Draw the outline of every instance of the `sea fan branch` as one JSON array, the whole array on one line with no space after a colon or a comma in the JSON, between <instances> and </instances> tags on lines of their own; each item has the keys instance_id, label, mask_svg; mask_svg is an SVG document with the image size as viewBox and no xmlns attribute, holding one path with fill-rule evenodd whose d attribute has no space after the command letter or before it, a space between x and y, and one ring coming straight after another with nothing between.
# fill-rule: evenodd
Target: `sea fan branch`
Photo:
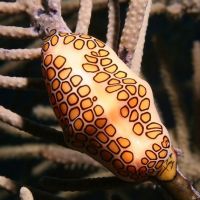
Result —
<instances>
[{"instance_id":1,"label":"sea fan branch","mask_svg":"<svg viewBox=\"0 0 200 200\"><path fill-rule=\"evenodd\" d=\"M108 25L106 39L107 37L107 43L110 47L116 51L117 51L118 42L119 38L120 24L120 20L119 5L119 1L117 0L109 0L108 5L109 10L108 13L108 17L109 21Z\"/></svg>"},{"instance_id":2,"label":"sea fan branch","mask_svg":"<svg viewBox=\"0 0 200 200\"><path fill-rule=\"evenodd\" d=\"M91 18L92 8L93 4L92 0L80 0L80 7L78 15L78 20L75 32L78 33L82 33L87 34L88 32L88 30Z\"/></svg>"},{"instance_id":3,"label":"sea fan branch","mask_svg":"<svg viewBox=\"0 0 200 200\"><path fill-rule=\"evenodd\" d=\"M12 89L21 90L35 90L44 91L45 87L44 85L44 81L40 78L36 78L18 77L12 77L0 75L0 88Z\"/></svg>"},{"instance_id":4,"label":"sea fan branch","mask_svg":"<svg viewBox=\"0 0 200 200\"><path fill-rule=\"evenodd\" d=\"M83 154L79 152L56 145L52 144L23 144L25 145L15 146L8 146L0 147L0 160L17 159L18 159L38 158L42 157L48 160L58 163L60 163L68 165L73 164L86 165L90 165L96 167L102 167L101 164L100 164L85 154Z\"/></svg>"},{"instance_id":5,"label":"sea fan branch","mask_svg":"<svg viewBox=\"0 0 200 200\"><path fill-rule=\"evenodd\" d=\"M116 177L91 178L79 180L73 179L61 179L49 177L43 177L40 181L41 185L46 188L50 191L79 191L92 190L96 190L100 188L105 190L114 188L131 187L135 185L142 184L142 182L125 182L121 180ZM178 171L177 170L177 174L173 181L165 181L159 182L163 187L164 188L173 196L174 200L185 200L194 199L199 200L200 198L200 194L195 190L184 176Z\"/></svg>"},{"instance_id":6,"label":"sea fan branch","mask_svg":"<svg viewBox=\"0 0 200 200\"><path fill-rule=\"evenodd\" d=\"M46 13L40 5L36 6L34 5L34 1L31 1L31 3L28 2L27 5L29 9L28 8L29 11L28 12L32 18L32 19L34 22L34 27L39 30L39 34L42 35L40 34L48 35L52 29L56 29L57 31L68 32L68 33L71 32L71 31L64 21L61 15L61 7L60 0L50 0L46 2L48 3L47 4Z\"/></svg>"},{"instance_id":7,"label":"sea fan branch","mask_svg":"<svg viewBox=\"0 0 200 200\"><path fill-rule=\"evenodd\" d=\"M38 140L38 138L32 136L28 133L24 131L18 129L12 126L8 125L8 124L1 121L0 122L0 131L1 135L5 134L11 136L22 138L28 140L26 139L34 140Z\"/></svg>"},{"instance_id":8,"label":"sea fan branch","mask_svg":"<svg viewBox=\"0 0 200 200\"><path fill-rule=\"evenodd\" d=\"M170 102L172 107L174 118L176 122L177 143L179 146L179 148L183 149L185 152L185 156L189 154L189 132L186 119L182 108L180 104L181 95L179 90L175 82L174 76L172 74L170 67L171 66L169 62L170 59L167 56L167 52L163 43L161 39L160 38L156 38L155 37L154 42L156 49L156 51L159 57L160 66L160 70L163 81L164 86L168 94ZM189 159L189 157L188 157L184 159Z\"/></svg>"},{"instance_id":9,"label":"sea fan branch","mask_svg":"<svg viewBox=\"0 0 200 200\"><path fill-rule=\"evenodd\" d=\"M135 51L133 55L133 58L131 62L131 66L130 66L133 72L139 76L141 72L141 67L143 52L145 39L148 23L149 15L151 8L151 4L152 4L151 0L148 0L148 1L144 15L144 16L141 29L139 35L136 47L135 46Z\"/></svg>"},{"instance_id":10,"label":"sea fan branch","mask_svg":"<svg viewBox=\"0 0 200 200\"><path fill-rule=\"evenodd\" d=\"M23 67L29 62L30 62L32 61L24 60L22 61L13 61L7 62L0 66L0 73L1 75L5 75L9 73L14 71L15 70L19 70ZM26 47L29 49L31 49L39 46L40 45L40 41L38 40L35 41Z\"/></svg>"},{"instance_id":11,"label":"sea fan branch","mask_svg":"<svg viewBox=\"0 0 200 200\"><path fill-rule=\"evenodd\" d=\"M180 90L175 82L175 79L172 72L170 68L171 64L170 63L170 58L166 56L168 55L165 47L163 42L160 37L154 39L154 43L156 48L156 51L159 57L160 66L160 70L163 81L164 86L168 94L172 109L175 122L176 143L178 144L178 148L179 148L184 151L183 152L183 156L179 158L179 165L180 169L184 171L186 175L195 177L196 175L200 173L199 169L199 165L200 161L198 153L196 154L190 150L190 137L189 139L190 133L188 127L188 122L186 119L186 117L181 104L181 97Z\"/></svg>"},{"instance_id":12,"label":"sea fan branch","mask_svg":"<svg viewBox=\"0 0 200 200\"><path fill-rule=\"evenodd\" d=\"M0 25L0 31L1 29L0 36L7 37L23 39L26 38L34 38L38 37L38 33L33 29L35 28L27 28L12 26L4 26Z\"/></svg>"},{"instance_id":13,"label":"sea fan branch","mask_svg":"<svg viewBox=\"0 0 200 200\"><path fill-rule=\"evenodd\" d=\"M35 117L39 120L41 121L41 120L45 121L50 120L57 121L57 119L55 115L51 106L50 105L48 106L40 105L36 105L36 106L32 108L32 112Z\"/></svg>"},{"instance_id":14,"label":"sea fan branch","mask_svg":"<svg viewBox=\"0 0 200 200\"><path fill-rule=\"evenodd\" d=\"M22 117L19 115L7 109L6 109L2 106L0 106L0 121L2 121L21 130L26 131L33 135L34 136L41 138L45 140L53 141L58 144L65 146L64 141L62 134L62 132L37 123Z\"/></svg>"},{"instance_id":15,"label":"sea fan branch","mask_svg":"<svg viewBox=\"0 0 200 200\"><path fill-rule=\"evenodd\" d=\"M135 1L131 1L129 7L126 19L121 38L119 49L119 57L129 66L131 66L131 62L133 62L132 66L133 66L133 70L134 72L139 73L140 66L143 49L144 41L144 37L145 37L148 18L150 9L151 1L152 0L133 0ZM134 66L133 65L137 64L139 66ZM132 61L132 59L134 59L137 61ZM138 70L136 71L135 69L134 71L134 67ZM137 53L136 55L134 54Z\"/></svg>"},{"instance_id":16,"label":"sea fan branch","mask_svg":"<svg viewBox=\"0 0 200 200\"><path fill-rule=\"evenodd\" d=\"M41 54L41 50L40 48L30 49L6 49L0 48L0 60L32 60L39 59Z\"/></svg>"},{"instance_id":17,"label":"sea fan branch","mask_svg":"<svg viewBox=\"0 0 200 200\"><path fill-rule=\"evenodd\" d=\"M9 2L0 2L0 13L4 13L9 14L19 13L23 11L25 11L25 5L22 4L18 1L13 3Z\"/></svg>"},{"instance_id":18,"label":"sea fan branch","mask_svg":"<svg viewBox=\"0 0 200 200\"><path fill-rule=\"evenodd\" d=\"M18 195L20 194L20 190L22 186L22 184L16 182L11 179L4 176L0 176L0 188L1 188L7 191L12 194ZM34 198L38 200L42 200L46 199L51 200L64 200L63 198L57 197L52 194L36 189L32 187L26 186L32 193Z\"/></svg>"},{"instance_id":19,"label":"sea fan branch","mask_svg":"<svg viewBox=\"0 0 200 200\"><path fill-rule=\"evenodd\" d=\"M26 187L21 187L19 196L20 198L20 200L34 200L32 192Z\"/></svg>"}]
</instances>

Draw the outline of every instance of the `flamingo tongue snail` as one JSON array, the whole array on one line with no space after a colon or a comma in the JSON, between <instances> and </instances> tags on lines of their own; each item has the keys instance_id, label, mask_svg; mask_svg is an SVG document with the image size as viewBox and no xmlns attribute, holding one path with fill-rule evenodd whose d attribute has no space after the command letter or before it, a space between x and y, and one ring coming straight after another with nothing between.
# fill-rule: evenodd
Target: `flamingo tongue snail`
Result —
<instances>
[{"instance_id":1,"label":"flamingo tongue snail","mask_svg":"<svg viewBox=\"0 0 200 200\"><path fill-rule=\"evenodd\" d=\"M147 82L137 76L121 61L113 50L101 41L89 35L59 32L52 30L49 35L43 40L42 53L42 72L47 88L50 101L55 113L64 132L64 137L67 145L74 149L89 155L98 161L120 178L127 181L144 180L149 177L154 176L161 180L172 180L176 174L176 155L170 141L168 133L161 121L156 110L151 89Z\"/></svg>"}]
</instances>

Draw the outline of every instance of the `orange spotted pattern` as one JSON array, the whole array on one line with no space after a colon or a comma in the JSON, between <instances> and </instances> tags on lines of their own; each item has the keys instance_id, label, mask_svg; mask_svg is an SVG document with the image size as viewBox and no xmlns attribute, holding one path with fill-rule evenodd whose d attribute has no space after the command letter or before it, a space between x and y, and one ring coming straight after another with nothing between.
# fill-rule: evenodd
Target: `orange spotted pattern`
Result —
<instances>
[{"instance_id":1,"label":"orange spotted pattern","mask_svg":"<svg viewBox=\"0 0 200 200\"><path fill-rule=\"evenodd\" d=\"M57 33L53 29L45 39L42 48L42 61L43 59L42 71L49 95L49 99L55 113L64 131L66 143L73 148L90 155L99 161L120 177L126 180L144 179L146 177L156 175L169 155L169 150L171 146L170 141L167 135L163 133L163 126L160 122L154 121L150 111L151 103L146 86L139 81L131 77L127 72L122 70L120 67L110 55L111 52L105 48L105 44L99 40L90 36L86 35L62 33L62 32ZM124 133L117 123L113 123L105 108L101 103L98 91L94 91L92 84L100 88L110 97L112 97L119 106L116 113L130 129L130 136ZM53 51L59 44L63 48L70 48L70 51L77 52L77 55L82 56L81 71L82 73L78 73L70 60L70 56L65 55L62 51ZM144 147L143 154L139 160L134 150L133 152L134 142L134 138L140 138L144 138L152 144L149 148ZM87 76L83 78L83 72ZM90 82L86 82L89 78Z\"/></svg>"},{"instance_id":2,"label":"orange spotted pattern","mask_svg":"<svg viewBox=\"0 0 200 200\"><path fill-rule=\"evenodd\" d=\"M87 72L94 74L93 76L93 80L98 83L106 82L107 86L105 88L106 92L111 93L117 93L116 97L118 101L126 102L126 105L120 108L121 117L128 118L130 122L134 122L132 130L136 135L140 135L145 134L148 138L153 139L159 136L162 132L162 126L158 124L158 126L153 126L150 124L157 124L151 121L151 115L148 111L150 106L150 99L146 96L147 90L143 84L137 83L137 81L133 79L128 77L127 73L117 69L119 68L112 60L111 58L108 58L109 52L101 48L97 51L91 51L89 56L87 53L84 57L85 57L85 63L82 64L83 69ZM138 108L140 112L138 114Z\"/></svg>"}]
</instances>

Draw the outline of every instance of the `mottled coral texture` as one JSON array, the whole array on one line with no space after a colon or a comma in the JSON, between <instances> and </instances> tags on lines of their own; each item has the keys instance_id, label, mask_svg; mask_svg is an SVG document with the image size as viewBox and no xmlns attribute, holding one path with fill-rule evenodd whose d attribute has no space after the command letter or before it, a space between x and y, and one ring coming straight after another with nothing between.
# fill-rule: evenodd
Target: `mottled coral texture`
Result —
<instances>
[{"instance_id":1,"label":"mottled coral texture","mask_svg":"<svg viewBox=\"0 0 200 200\"><path fill-rule=\"evenodd\" d=\"M30 0L0 1L0 121L0 199L5 200L19 198L23 200L44 199L60 200L69 199L133 199L174 199L179 200L200 199L200 195L192 186L191 181L195 187L200 190L200 167L199 146L200 138L199 133L200 125L200 58L200 1L194 0L174 0L170 1L164 0L129 0L93 0L62 0ZM64 141L62 130L50 106L41 73L41 39L50 33L51 29L69 33L74 32L92 35L103 41L115 51L118 55L130 68L136 74L149 82L153 91L156 106L163 123L167 128L176 151L178 162L177 176L171 181L167 182L150 179L144 182L138 181L131 183L120 180L114 176L99 163L86 155L70 149ZM91 68L87 64L83 66L87 70ZM107 138L99 135L102 141ZM91 57L87 57L91 63ZM101 193L96 189L102 189Z\"/></svg>"}]
</instances>

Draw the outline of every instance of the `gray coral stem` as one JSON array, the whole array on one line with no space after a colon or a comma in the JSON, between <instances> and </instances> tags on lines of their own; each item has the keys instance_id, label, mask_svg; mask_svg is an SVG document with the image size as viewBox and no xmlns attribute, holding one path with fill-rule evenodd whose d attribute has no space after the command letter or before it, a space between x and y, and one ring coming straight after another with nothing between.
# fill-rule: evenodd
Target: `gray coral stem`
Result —
<instances>
[{"instance_id":1,"label":"gray coral stem","mask_svg":"<svg viewBox=\"0 0 200 200\"><path fill-rule=\"evenodd\" d=\"M183 1L176 1L173 3L166 1L159 2L158 0L153 0L153 5L151 11L151 15L156 15L158 14L165 13L173 17L182 16L180 15L188 14L195 15L193 14L199 15L200 9L200 5L199 1L195 0L190 0L189 2L191 3L186 3ZM26 6L18 2L11 3L11 2L6 3L4 2L0 2L0 13L12 14L16 14L22 12L26 12ZM66 1L62 1L62 7L63 13L70 13L76 10L78 10L79 6L79 1L77 0L70 0ZM95 0L94 3L94 8L95 10L105 8L107 5L107 0ZM128 0L119 0L120 3L128 2Z\"/></svg>"},{"instance_id":2,"label":"gray coral stem","mask_svg":"<svg viewBox=\"0 0 200 200\"><path fill-rule=\"evenodd\" d=\"M2 106L0 106L0 121L4 122L14 127L24 131L28 132L34 136L41 138L45 140L54 141L54 142L63 146L65 146L64 140L63 139L62 132L37 123L25 118L24 118L17 114L7 109L6 109Z\"/></svg>"},{"instance_id":3,"label":"gray coral stem","mask_svg":"<svg viewBox=\"0 0 200 200\"><path fill-rule=\"evenodd\" d=\"M20 61L15 61L5 62L5 64L1 65L0 70L0 74L2 75L6 75L15 70L19 70L23 67L28 63L31 61L27 60L22 60ZM36 47L40 45L40 42L41 41L37 40L35 41L26 47L29 49L35 48Z\"/></svg>"},{"instance_id":4,"label":"gray coral stem","mask_svg":"<svg viewBox=\"0 0 200 200\"><path fill-rule=\"evenodd\" d=\"M49 177L45 177L41 178L40 182L43 186L44 187L51 191L78 191L93 190L97 190L100 188L106 190L114 188L131 187L135 185L141 184L141 182L125 182L121 180L116 177L91 178L79 180L74 179L68 180L70 179L61 179ZM199 200L200 196L199 192L194 189L186 178L178 171L177 170L177 174L175 178L171 181L163 181L159 182L163 187L164 188L169 191L169 193L173 196L174 200L194 200L192 199ZM156 180L151 180L154 181Z\"/></svg>"},{"instance_id":5,"label":"gray coral stem","mask_svg":"<svg viewBox=\"0 0 200 200\"><path fill-rule=\"evenodd\" d=\"M38 37L38 33L33 29L35 28L27 28L12 26L4 26L0 25L0 36L7 37L23 39L26 38L34 38Z\"/></svg>"},{"instance_id":6,"label":"gray coral stem","mask_svg":"<svg viewBox=\"0 0 200 200\"><path fill-rule=\"evenodd\" d=\"M133 57L131 62L130 67L135 74L139 76L140 76L143 53L144 46L146 33L148 24L149 15L151 8L152 1L150 0L148 0L144 14L142 25L141 29L140 30L137 42L134 53L133 52Z\"/></svg>"},{"instance_id":7,"label":"gray coral stem","mask_svg":"<svg viewBox=\"0 0 200 200\"><path fill-rule=\"evenodd\" d=\"M7 2L0 2L0 13L4 13L9 14L19 13L25 10L25 6L23 5L19 2L13 2L15 3Z\"/></svg>"},{"instance_id":8,"label":"gray coral stem","mask_svg":"<svg viewBox=\"0 0 200 200\"><path fill-rule=\"evenodd\" d=\"M25 90L35 90L44 91L45 87L44 85L44 81L40 78L36 78L18 77L13 77L0 75L0 88L8 89Z\"/></svg>"},{"instance_id":9,"label":"gray coral stem","mask_svg":"<svg viewBox=\"0 0 200 200\"><path fill-rule=\"evenodd\" d=\"M31 144L27 144L16 146L8 146L0 147L0 160L9 159L21 159L25 158L26 159L37 158L41 158L41 157L54 162L57 163L61 163L67 165L73 164L84 165L88 165L96 167L101 167L103 166L85 154L69 149L53 144L37 144L29 143Z\"/></svg>"},{"instance_id":10,"label":"gray coral stem","mask_svg":"<svg viewBox=\"0 0 200 200\"><path fill-rule=\"evenodd\" d=\"M40 58L41 50L40 48L30 49L6 49L0 48L0 60L33 60L38 59Z\"/></svg>"},{"instance_id":11,"label":"gray coral stem","mask_svg":"<svg viewBox=\"0 0 200 200\"><path fill-rule=\"evenodd\" d=\"M125 23L122 33L121 39L119 47L119 51L118 53L120 58L130 67L131 65L132 60L134 56L141 33L143 22L145 18L146 11L147 11L151 9L145 9L148 7L148 3L151 3L151 0L131 0L129 6ZM143 37L145 36L146 32L144 32L142 36ZM142 47L138 47L138 48L142 48L141 53L143 49L143 44Z\"/></svg>"},{"instance_id":12,"label":"gray coral stem","mask_svg":"<svg viewBox=\"0 0 200 200\"><path fill-rule=\"evenodd\" d=\"M34 4L34 0L31 0L29 4L29 1L27 5L29 7L28 12L32 18L35 28L39 30L39 34L42 35L48 35L52 29L63 32L67 32L70 33L71 31L67 25L64 21L61 15L61 4L60 0L51 0L47 1L47 8L45 11L44 9L40 4L36 5Z\"/></svg>"},{"instance_id":13,"label":"gray coral stem","mask_svg":"<svg viewBox=\"0 0 200 200\"><path fill-rule=\"evenodd\" d=\"M88 32L88 30L90 22L92 12L93 2L92 0L80 0L80 7L78 15L78 20L75 32L78 33L82 33L87 34Z\"/></svg>"},{"instance_id":14,"label":"gray coral stem","mask_svg":"<svg viewBox=\"0 0 200 200\"><path fill-rule=\"evenodd\" d=\"M24 187L21 187L20 191L20 195L18 196L20 196L20 200L34 200L32 192L26 187L22 186Z\"/></svg>"},{"instance_id":15,"label":"gray coral stem","mask_svg":"<svg viewBox=\"0 0 200 200\"><path fill-rule=\"evenodd\" d=\"M177 172L177 173L175 178L171 181L163 181L158 183L160 184L170 193L174 200L200 200L200 193L196 190L194 189L192 185L184 176L178 169Z\"/></svg>"},{"instance_id":16,"label":"gray coral stem","mask_svg":"<svg viewBox=\"0 0 200 200\"><path fill-rule=\"evenodd\" d=\"M15 181L11 179L4 176L0 176L0 188L1 188L5 190L12 194L16 195L20 195L20 190L23 186L22 184ZM34 198L38 200L42 200L46 199L51 200L63 200L65 199L56 196L47 192L42 191L38 189L32 187L26 186L32 193Z\"/></svg>"},{"instance_id":17,"label":"gray coral stem","mask_svg":"<svg viewBox=\"0 0 200 200\"><path fill-rule=\"evenodd\" d=\"M119 36L120 28L120 18L119 1L117 0L109 0L108 5L108 20L109 20L108 24L106 37L107 39L107 43L111 48L117 52Z\"/></svg>"}]
</instances>

